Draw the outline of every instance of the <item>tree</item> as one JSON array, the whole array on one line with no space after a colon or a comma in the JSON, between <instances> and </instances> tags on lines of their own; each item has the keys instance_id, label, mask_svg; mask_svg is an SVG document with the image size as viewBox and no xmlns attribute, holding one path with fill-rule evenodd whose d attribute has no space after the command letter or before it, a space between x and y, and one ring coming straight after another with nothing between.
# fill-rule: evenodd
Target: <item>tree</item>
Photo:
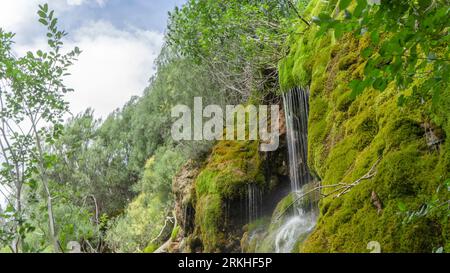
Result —
<instances>
[{"instance_id":1,"label":"tree","mask_svg":"<svg viewBox=\"0 0 450 273\"><path fill-rule=\"evenodd\" d=\"M53 213L53 199L48 172L56 160L56 156L46 152L43 146L51 144L60 136L63 126L61 125L63 116L68 112L68 105L64 100L64 95L73 90L66 88L63 82L63 78L68 75L67 71L81 52L77 47L68 53L62 53L63 39L68 33L58 30L57 25L58 20L54 16L54 11L50 11L48 5L39 6L39 22L47 27L47 34L49 51L28 52L24 57L17 57L12 53L13 34L0 31L0 79L2 83L0 91L0 125L1 149L4 162L1 169L1 183L12 189L13 193L9 198L10 207L14 208L14 215L12 231L14 235L14 241L11 248L15 252L21 251L21 242L29 229L24 230L25 222L22 204L23 199L22 195L25 185L34 190L39 182L42 187L46 201L49 231L49 237L56 252L61 250L58 240L57 229Z\"/></svg>"},{"instance_id":2,"label":"tree","mask_svg":"<svg viewBox=\"0 0 450 273\"><path fill-rule=\"evenodd\" d=\"M278 90L277 73L278 61L286 55L283 49L284 41L291 31L295 30L295 16L299 15L301 23L309 23L301 17L290 0L281 1L265 0L247 0L243 1L229 0L191 0L180 9L176 8L174 12L170 14L167 37L170 46L181 55L193 58L196 62L208 67L210 78L223 89L224 93L230 93L242 101L246 101L255 91L259 92L274 93Z\"/></svg>"}]
</instances>

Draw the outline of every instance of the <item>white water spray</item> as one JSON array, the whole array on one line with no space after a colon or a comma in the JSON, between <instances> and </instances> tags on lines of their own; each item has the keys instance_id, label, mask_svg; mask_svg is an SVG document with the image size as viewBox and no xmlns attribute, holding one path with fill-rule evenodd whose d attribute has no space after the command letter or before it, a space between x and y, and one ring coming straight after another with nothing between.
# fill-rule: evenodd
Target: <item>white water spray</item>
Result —
<instances>
[{"instance_id":1,"label":"white water spray","mask_svg":"<svg viewBox=\"0 0 450 273\"><path fill-rule=\"evenodd\" d=\"M316 221L316 214L312 211L306 212L300 209L297 214L287 219L287 220L278 230L275 239L275 251L278 253L288 253L293 251L297 243L302 236L306 237L313 229L315 225Z\"/></svg>"}]
</instances>

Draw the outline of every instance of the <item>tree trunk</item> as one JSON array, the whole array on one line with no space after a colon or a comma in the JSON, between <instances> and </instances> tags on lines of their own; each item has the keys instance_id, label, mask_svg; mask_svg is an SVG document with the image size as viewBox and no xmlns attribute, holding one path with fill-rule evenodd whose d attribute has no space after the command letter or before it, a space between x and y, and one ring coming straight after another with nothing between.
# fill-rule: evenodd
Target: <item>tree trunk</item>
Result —
<instances>
[{"instance_id":1,"label":"tree trunk","mask_svg":"<svg viewBox=\"0 0 450 273\"><path fill-rule=\"evenodd\" d=\"M39 156L38 161L39 169L42 182L44 186L47 197L47 211L49 223L50 238L52 242L55 252L62 252L58 238L57 232L56 232L52 201L53 199L49 188L48 179L45 169L44 164L44 156L40 138L38 131L37 133L36 125L33 118L31 118L33 125L32 125L35 137L36 144Z\"/></svg>"}]
</instances>

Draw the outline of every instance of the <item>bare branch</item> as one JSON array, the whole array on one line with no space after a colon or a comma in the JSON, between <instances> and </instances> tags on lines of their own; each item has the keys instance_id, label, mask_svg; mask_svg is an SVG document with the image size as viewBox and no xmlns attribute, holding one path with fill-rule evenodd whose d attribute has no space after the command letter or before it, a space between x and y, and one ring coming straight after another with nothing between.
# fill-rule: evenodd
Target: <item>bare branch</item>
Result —
<instances>
[{"instance_id":1,"label":"bare branch","mask_svg":"<svg viewBox=\"0 0 450 273\"><path fill-rule=\"evenodd\" d=\"M325 195L321 193L322 199L327 197L334 196L335 199L341 197L350 191L354 187L361 183L362 181L372 179L376 174L376 166L380 163L381 159L380 157L370 169L367 173L355 181L349 184L345 183L340 183L329 185L320 185L306 192L294 199L290 205L288 206L277 216L276 221L277 221L298 202L310 194L314 192L319 191L326 188L337 188L329 193Z\"/></svg>"}]
</instances>

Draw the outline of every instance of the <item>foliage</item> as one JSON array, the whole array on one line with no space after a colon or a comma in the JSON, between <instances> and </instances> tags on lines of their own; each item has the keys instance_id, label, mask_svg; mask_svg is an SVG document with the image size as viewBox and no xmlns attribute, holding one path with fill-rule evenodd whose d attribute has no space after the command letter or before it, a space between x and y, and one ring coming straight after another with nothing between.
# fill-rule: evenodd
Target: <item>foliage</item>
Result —
<instances>
[{"instance_id":1,"label":"foliage","mask_svg":"<svg viewBox=\"0 0 450 273\"><path fill-rule=\"evenodd\" d=\"M293 25L293 12L289 1L255 0L238 1L234 0L190 0L180 9L176 8L170 15L167 37L169 43L180 55L192 57L196 62L208 67L210 71L210 76L218 86L223 87L224 93L230 93L239 99L246 100L255 92L269 92L277 89L276 74L276 66L278 61L283 55L282 46L285 39Z\"/></svg>"},{"instance_id":2,"label":"foliage","mask_svg":"<svg viewBox=\"0 0 450 273\"><path fill-rule=\"evenodd\" d=\"M49 51L28 52L25 56L17 57L13 54L12 45L14 35L0 30L0 78L2 85L0 91L1 149L3 160L1 171L1 184L13 190L14 194L6 197L14 211L14 217L7 222L13 222L11 227L14 237L11 247L14 252L24 251L23 241L26 231L31 231L27 213L22 205L23 200L24 187L28 186L31 191L35 190L37 185L41 186L44 190L38 198L45 201L47 205L48 222L50 229L47 235L53 244L55 252L60 249L53 211L51 182L46 173L53 167L55 156L43 150L44 145L51 144L60 136L62 127L62 118L68 111L68 106L64 99L64 95L72 90L66 87L63 82L68 70L80 52L78 47L65 54L61 53L63 43L62 39L68 34L57 28L57 20L54 16L54 12L49 10L48 5L39 6L39 23L46 25Z\"/></svg>"},{"instance_id":3,"label":"foliage","mask_svg":"<svg viewBox=\"0 0 450 273\"><path fill-rule=\"evenodd\" d=\"M342 0L338 4L339 18L333 18L327 13L321 13L313 19L320 27L319 34L327 32L327 30L332 29L335 37L339 40L346 32L352 32L357 38L370 37L370 44L361 52L361 56L366 59L363 77L352 80L349 84L353 91L352 96L359 95L364 89L371 87L384 91L393 80L399 90L413 89L410 93L403 92L399 99L399 104L403 105L406 101L416 101L425 100L431 97L435 102L448 91L448 80L450 76L449 27L448 20L450 10L448 8L449 4L448 0L388 1L383 1L379 4L371 4L371 1L361 0L354 1ZM411 82L416 84L410 87Z\"/></svg>"}]
</instances>

